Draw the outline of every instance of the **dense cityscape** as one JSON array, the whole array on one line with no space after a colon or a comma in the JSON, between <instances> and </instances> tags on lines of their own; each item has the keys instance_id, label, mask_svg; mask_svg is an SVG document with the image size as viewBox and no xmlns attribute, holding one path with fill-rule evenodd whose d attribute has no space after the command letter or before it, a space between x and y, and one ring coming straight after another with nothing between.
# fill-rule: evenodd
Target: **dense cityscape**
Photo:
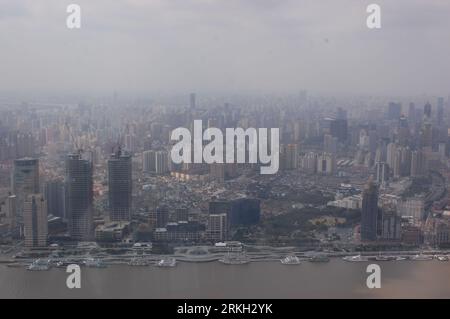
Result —
<instances>
[{"instance_id":1,"label":"dense cityscape","mask_svg":"<svg viewBox=\"0 0 450 319\"><path fill-rule=\"evenodd\" d=\"M449 60L450 2L442 0L380 0L367 2L358 0L262 0L258 1L196 0L118 0L114 1L0 0L0 299L107 299L158 299L150 308L169 314L211 316L248 313L273 314L291 310L272 299L450 298L450 109ZM291 303L295 312L302 307Z\"/></svg>"},{"instance_id":2,"label":"dense cityscape","mask_svg":"<svg viewBox=\"0 0 450 319\"><path fill-rule=\"evenodd\" d=\"M421 97L408 102L369 97L333 98L309 96L306 90L291 96L234 97L227 99L200 97L193 93L186 97L131 101L120 99L117 95L98 101L78 103L44 103L2 104L0 128L1 196L0 226L3 262L15 266L49 256L62 265L70 262L141 263L173 254L180 260L212 261L233 249L244 251L254 258L281 258L286 252L303 254L311 250L341 257L356 252L404 251L445 250L450 242L450 211L448 207L449 123L449 101L441 97ZM209 127L280 128L280 169L275 175L260 175L258 163L192 163L174 164L171 160L171 132L178 127L191 128L195 119L201 119L205 129Z\"/></svg>"}]
</instances>

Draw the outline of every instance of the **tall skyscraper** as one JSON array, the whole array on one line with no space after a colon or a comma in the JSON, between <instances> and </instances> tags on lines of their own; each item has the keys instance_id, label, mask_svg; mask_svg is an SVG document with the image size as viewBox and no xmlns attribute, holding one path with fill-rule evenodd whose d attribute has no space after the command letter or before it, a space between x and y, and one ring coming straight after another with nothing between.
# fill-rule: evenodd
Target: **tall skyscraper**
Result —
<instances>
[{"instance_id":1,"label":"tall skyscraper","mask_svg":"<svg viewBox=\"0 0 450 319\"><path fill-rule=\"evenodd\" d=\"M425 119L420 131L420 138L419 142L421 147L432 147L433 143L433 130L432 125L429 121L429 118L425 118Z\"/></svg>"},{"instance_id":2,"label":"tall skyscraper","mask_svg":"<svg viewBox=\"0 0 450 319\"><path fill-rule=\"evenodd\" d=\"M227 215L226 213L223 213L219 214L210 214L209 217L207 231L207 235L210 240L215 241L224 241L228 239L228 224Z\"/></svg>"},{"instance_id":3,"label":"tall skyscraper","mask_svg":"<svg viewBox=\"0 0 450 319\"><path fill-rule=\"evenodd\" d=\"M11 232L16 233L17 229L16 230L17 222L17 200L16 195L10 195L6 198L5 203L5 217L6 221L9 225L9 228Z\"/></svg>"},{"instance_id":4,"label":"tall skyscraper","mask_svg":"<svg viewBox=\"0 0 450 319\"><path fill-rule=\"evenodd\" d=\"M126 135L125 136L125 149L130 152L133 153L137 151L138 144L138 140L135 134L128 134Z\"/></svg>"},{"instance_id":5,"label":"tall skyscraper","mask_svg":"<svg viewBox=\"0 0 450 319\"><path fill-rule=\"evenodd\" d=\"M168 167L169 161L168 151L157 151L155 154L155 165L156 173L161 175L167 173L169 170L169 165Z\"/></svg>"},{"instance_id":6,"label":"tall skyscraper","mask_svg":"<svg viewBox=\"0 0 450 319\"><path fill-rule=\"evenodd\" d=\"M46 247L47 245L48 228L47 213L47 206L46 202L44 198L41 194L30 194L25 201L24 206L24 224L25 246L28 247Z\"/></svg>"},{"instance_id":7,"label":"tall skyscraper","mask_svg":"<svg viewBox=\"0 0 450 319\"><path fill-rule=\"evenodd\" d=\"M388 181L389 175L389 170L388 165L384 162L377 162L376 165L376 182L380 185L384 184Z\"/></svg>"},{"instance_id":8,"label":"tall skyscraper","mask_svg":"<svg viewBox=\"0 0 450 319\"><path fill-rule=\"evenodd\" d=\"M299 157L298 150L298 145L296 144L283 144L281 147L281 157L282 165L283 169L288 170L298 169L298 161Z\"/></svg>"},{"instance_id":9,"label":"tall skyscraper","mask_svg":"<svg viewBox=\"0 0 450 319\"><path fill-rule=\"evenodd\" d=\"M86 241L92 239L93 227L93 193L92 164L89 160L82 159L80 154L70 154L66 161L66 174L65 178L66 188L66 211L68 216L69 232L71 236L74 240Z\"/></svg>"},{"instance_id":10,"label":"tall skyscraper","mask_svg":"<svg viewBox=\"0 0 450 319\"><path fill-rule=\"evenodd\" d=\"M402 115L399 120L398 122L397 133L397 140L399 145L404 146L405 146L409 145L410 139L410 133L408 121L406 117Z\"/></svg>"},{"instance_id":11,"label":"tall skyscraper","mask_svg":"<svg viewBox=\"0 0 450 319\"><path fill-rule=\"evenodd\" d=\"M307 172L311 174L313 174L317 172L318 156L319 155L313 152L309 152L303 156L302 161L302 168Z\"/></svg>"},{"instance_id":12,"label":"tall skyscraper","mask_svg":"<svg viewBox=\"0 0 450 319\"><path fill-rule=\"evenodd\" d=\"M383 240L390 240L397 241L401 239L401 219L400 217L395 211L391 210L384 210L382 214L382 225L381 236Z\"/></svg>"},{"instance_id":13,"label":"tall skyscraper","mask_svg":"<svg viewBox=\"0 0 450 319\"><path fill-rule=\"evenodd\" d=\"M156 166L155 159L156 161L155 152L156 151L151 150L143 152L143 171L148 173L149 172L155 172L156 170Z\"/></svg>"},{"instance_id":14,"label":"tall skyscraper","mask_svg":"<svg viewBox=\"0 0 450 319\"><path fill-rule=\"evenodd\" d=\"M44 192L45 199L47 203L48 214L51 215L63 218L66 218L65 207L65 190L63 181L56 180L52 180L45 183Z\"/></svg>"},{"instance_id":15,"label":"tall skyscraper","mask_svg":"<svg viewBox=\"0 0 450 319\"><path fill-rule=\"evenodd\" d=\"M412 177L416 177L424 175L426 172L426 162L424 154L421 150L417 150L412 152L411 157L411 169L410 174Z\"/></svg>"},{"instance_id":16,"label":"tall skyscraper","mask_svg":"<svg viewBox=\"0 0 450 319\"><path fill-rule=\"evenodd\" d=\"M31 194L40 193L39 186L39 160L30 158L24 158L22 159L18 159L14 161L14 166L11 179L12 183L11 187L14 194L17 198L17 212L19 216L23 216L23 205L28 195Z\"/></svg>"},{"instance_id":17,"label":"tall skyscraper","mask_svg":"<svg viewBox=\"0 0 450 319\"><path fill-rule=\"evenodd\" d=\"M378 190L376 186L370 178L363 192L362 206L361 227L361 241L375 241L377 238L377 229L378 207Z\"/></svg>"},{"instance_id":18,"label":"tall skyscraper","mask_svg":"<svg viewBox=\"0 0 450 319\"><path fill-rule=\"evenodd\" d=\"M348 130L348 126L347 119L341 118L337 118L339 119L334 119L330 121L330 133L332 136L337 138L339 142L343 143L347 140Z\"/></svg>"},{"instance_id":19,"label":"tall skyscraper","mask_svg":"<svg viewBox=\"0 0 450 319\"><path fill-rule=\"evenodd\" d=\"M397 149L397 145L394 143L389 143L387 146L387 152L386 159L387 157L387 162L386 162L389 167L389 168L392 172L393 168L394 170L396 157Z\"/></svg>"},{"instance_id":20,"label":"tall skyscraper","mask_svg":"<svg viewBox=\"0 0 450 319\"><path fill-rule=\"evenodd\" d=\"M131 156L124 154L123 155L120 150L118 152L112 155L108 161L108 173L109 199L110 217L111 221L127 221L131 220L132 198L132 163Z\"/></svg>"}]
</instances>

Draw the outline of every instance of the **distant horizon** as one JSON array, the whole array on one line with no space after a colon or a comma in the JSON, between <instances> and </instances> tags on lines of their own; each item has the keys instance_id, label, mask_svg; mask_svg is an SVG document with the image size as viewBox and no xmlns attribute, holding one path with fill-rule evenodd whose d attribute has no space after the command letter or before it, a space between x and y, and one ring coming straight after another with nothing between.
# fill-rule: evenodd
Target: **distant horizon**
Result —
<instances>
[{"instance_id":1,"label":"distant horizon","mask_svg":"<svg viewBox=\"0 0 450 319\"><path fill-rule=\"evenodd\" d=\"M229 101L238 98L270 98L295 98L300 96L302 90L295 91L281 92L262 91L260 92L247 92L243 91L239 92L203 92L199 91L183 92L176 92L134 93L122 93L119 91L115 91L99 93L78 93L66 94L55 92L53 94L24 92L22 94L9 92L8 93L0 91L0 103L46 103L57 102L78 103L110 100L125 101L143 101L152 102L160 100L176 100L189 105L189 95L194 92L198 99L221 99ZM354 98L363 99L377 99L395 102L422 100L427 101L434 105L436 98L444 98L444 101L450 101L450 93L440 94L419 93L408 95L391 95L363 93L351 93L321 92L305 90L309 99L350 99Z\"/></svg>"}]
</instances>

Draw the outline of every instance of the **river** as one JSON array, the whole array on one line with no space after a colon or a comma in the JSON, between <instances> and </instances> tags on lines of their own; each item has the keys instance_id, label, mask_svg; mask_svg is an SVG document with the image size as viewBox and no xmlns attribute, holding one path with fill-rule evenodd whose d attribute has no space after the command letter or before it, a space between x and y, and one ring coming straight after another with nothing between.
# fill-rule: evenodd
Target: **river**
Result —
<instances>
[{"instance_id":1,"label":"river","mask_svg":"<svg viewBox=\"0 0 450 319\"><path fill-rule=\"evenodd\" d=\"M379 262L381 269L381 288L369 289L366 285L366 268L369 263L351 263L335 258L328 263L315 263L305 262L300 265L283 265L278 262L255 262L245 265L224 265L217 262L201 263L180 262L175 268L112 266L104 269L88 268L81 268L81 289L68 289L66 285L67 274L64 269L53 269L41 272L33 272L20 268L10 268L0 265L0 298L7 298L450 298L450 263L435 261L415 261Z\"/></svg>"}]
</instances>

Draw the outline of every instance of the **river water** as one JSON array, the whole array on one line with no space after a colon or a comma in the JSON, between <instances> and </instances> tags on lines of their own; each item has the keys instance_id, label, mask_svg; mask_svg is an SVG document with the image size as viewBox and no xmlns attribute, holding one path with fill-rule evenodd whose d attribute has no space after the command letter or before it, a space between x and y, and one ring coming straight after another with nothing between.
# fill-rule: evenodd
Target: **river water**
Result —
<instances>
[{"instance_id":1,"label":"river water","mask_svg":"<svg viewBox=\"0 0 450 319\"><path fill-rule=\"evenodd\" d=\"M218 262L198 263L179 262L175 268L113 266L103 269L81 268L81 289L68 289L66 285L67 274L64 269L53 269L41 272L33 272L20 268L9 268L0 264L0 298L450 298L450 262L428 261L414 261L378 262L381 268L381 289L369 289L366 285L366 268L369 263L350 263L336 258L327 263L316 263L304 262L300 265L284 265L279 262L255 262L245 265L224 265Z\"/></svg>"}]
</instances>

